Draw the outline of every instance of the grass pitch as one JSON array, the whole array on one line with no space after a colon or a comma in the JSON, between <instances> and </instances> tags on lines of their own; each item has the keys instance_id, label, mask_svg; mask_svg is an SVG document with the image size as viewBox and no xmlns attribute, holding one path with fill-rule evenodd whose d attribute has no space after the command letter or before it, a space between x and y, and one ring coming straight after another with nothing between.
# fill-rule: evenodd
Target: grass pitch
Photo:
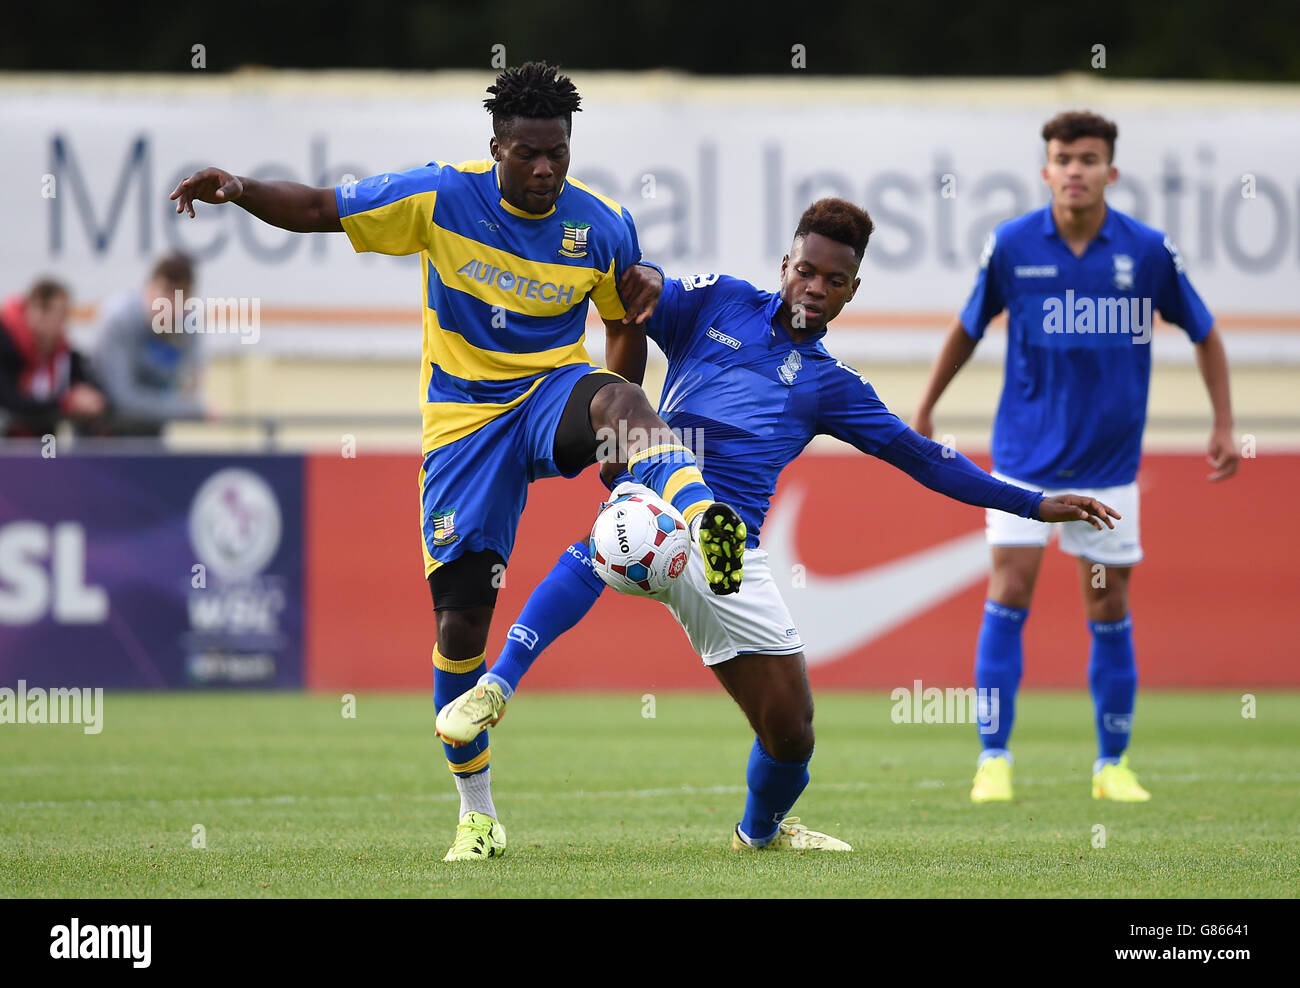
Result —
<instances>
[{"instance_id":1,"label":"grass pitch","mask_svg":"<svg viewBox=\"0 0 1300 988\"><path fill-rule=\"evenodd\" d=\"M521 695L492 736L494 790L510 848L502 860L444 865L459 803L432 733L432 706L424 696L360 696L349 720L337 696L290 694L107 694L104 732L86 736L79 726L0 725L0 896L129 897L837 896L1294 897L1300 865L1300 693L1259 693L1255 719L1243 718L1240 693L1140 693L1132 762L1154 799L1144 806L1092 801L1088 782L1094 750L1090 700L1083 694L1026 694L1018 706L1015 803L973 807L968 792L977 746L972 725L894 725L884 694L823 693L817 700L818 745L811 785L794 811L807 824L850 841L852 854L734 854L728 839L744 803L743 774L751 737L730 700L719 694L659 694L650 720L638 695Z\"/></svg>"}]
</instances>

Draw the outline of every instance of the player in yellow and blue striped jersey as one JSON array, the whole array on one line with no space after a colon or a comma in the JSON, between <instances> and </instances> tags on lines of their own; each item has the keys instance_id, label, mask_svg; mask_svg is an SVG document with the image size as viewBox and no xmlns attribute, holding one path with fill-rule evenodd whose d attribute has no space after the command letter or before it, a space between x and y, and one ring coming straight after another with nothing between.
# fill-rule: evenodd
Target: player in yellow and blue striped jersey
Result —
<instances>
[{"instance_id":1,"label":"player in yellow and blue striped jersey","mask_svg":"<svg viewBox=\"0 0 1300 988\"><path fill-rule=\"evenodd\" d=\"M271 225L299 232L345 231L355 250L397 255L420 254L423 307L423 459L420 482L424 559L436 614L435 705L439 708L472 686L486 669L485 650L493 609L531 481L552 475L575 476L599 457L625 462L636 479L674 504L686 518L701 549L711 590L724 595L738 591L746 532L739 513L715 501L691 454L656 414L639 387L646 360L645 335L636 327L651 316L663 285L662 270L642 263L635 227L625 208L568 177L572 117L581 100L571 80L543 62L501 72L484 103L494 120L489 159L452 164L436 162L404 172L382 174L329 189L236 177L218 169L206 169L181 182L170 197L193 217L193 202L233 202ZM474 859L503 853L506 842L491 797L487 731L467 745L445 748L461 797L460 826L447 860ZM606 357L613 374L593 364L585 346L587 299L593 300L606 328Z\"/></svg>"}]
</instances>

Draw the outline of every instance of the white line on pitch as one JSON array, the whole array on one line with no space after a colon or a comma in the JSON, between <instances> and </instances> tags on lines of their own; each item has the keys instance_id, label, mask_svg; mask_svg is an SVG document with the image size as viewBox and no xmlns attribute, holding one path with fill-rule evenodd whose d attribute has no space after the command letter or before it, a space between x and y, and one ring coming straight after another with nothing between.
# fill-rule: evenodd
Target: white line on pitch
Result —
<instances>
[{"instance_id":1,"label":"white line on pitch","mask_svg":"<svg viewBox=\"0 0 1300 988\"><path fill-rule=\"evenodd\" d=\"M153 799L123 800L43 800L0 802L0 810L52 809L82 807L106 808L269 805L311 803L387 802L402 800L413 802L458 802L460 796L454 792L441 793L338 795L288 795L159 800ZM503 788L498 790L497 797L505 802L512 800L601 799L651 799L682 796L736 795L746 793L746 787L738 785L686 786L659 788L587 791L582 789L557 792L513 792ZM1198 774L1163 775L1146 772L1144 779L1156 783L1182 783L1217 782L1235 784L1258 782L1300 782L1300 773L1214 775ZM889 788L896 784L888 781L854 782L817 784L813 790L855 792ZM1017 785L1072 785L1088 779L1086 772L1070 777L1026 777L1017 779ZM969 783L962 779L919 779L910 784L913 788L928 789L963 787Z\"/></svg>"}]
</instances>

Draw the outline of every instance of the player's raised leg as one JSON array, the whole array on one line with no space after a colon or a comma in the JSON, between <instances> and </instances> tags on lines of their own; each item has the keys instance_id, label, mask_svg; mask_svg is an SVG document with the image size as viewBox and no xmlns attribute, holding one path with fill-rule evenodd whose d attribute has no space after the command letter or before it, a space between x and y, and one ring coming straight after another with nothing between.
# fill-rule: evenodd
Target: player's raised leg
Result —
<instances>
[{"instance_id":1,"label":"player's raised leg","mask_svg":"<svg viewBox=\"0 0 1300 988\"><path fill-rule=\"evenodd\" d=\"M1009 749L1009 740L1014 721L1016 698L1023 671L1023 628L1028 615L1043 553L1042 545L995 545L991 548L992 570L977 645L975 676L978 696L987 698L987 706L981 709L978 724L981 751L971 792L973 802L1007 801L1012 799L1012 756ZM1007 514L1003 512L989 512L990 524L1037 524L1045 533L1046 525L1010 517L995 520L993 516Z\"/></svg>"},{"instance_id":2,"label":"player's raised leg","mask_svg":"<svg viewBox=\"0 0 1300 988\"><path fill-rule=\"evenodd\" d=\"M747 795L744 816L733 832L733 848L740 850L851 850L850 844L807 828L787 815L810 781L808 767L814 749L813 702L802 651L792 655L742 654L711 667L720 682L744 712L755 733L746 771Z\"/></svg>"},{"instance_id":3,"label":"player's raised leg","mask_svg":"<svg viewBox=\"0 0 1300 988\"><path fill-rule=\"evenodd\" d=\"M708 587L715 594L723 595L737 592L741 586L747 530L738 513L727 504L715 500L699 469L692 451L677 440L671 429L654 411L641 388L626 382L616 382L598 389L590 403L590 422L594 436L615 440L609 458L625 464L634 479L654 491L682 514L701 550Z\"/></svg>"},{"instance_id":4,"label":"player's raised leg","mask_svg":"<svg viewBox=\"0 0 1300 988\"><path fill-rule=\"evenodd\" d=\"M1125 802L1149 801L1151 795L1138 783L1125 754L1129 741L1137 689L1137 669L1132 637L1132 622L1129 610L1129 588L1132 571L1131 566L1108 566L1080 556L1078 570L1092 642L1089 665L1089 685L1093 697L1098 743L1098 757L1093 768L1092 797Z\"/></svg>"},{"instance_id":5,"label":"player's raised leg","mask_svg":"<svg viewBox=\"0 0 1300 988\"><path fill-rule=\"evenodd\" d=\"M504 715L505 707L533 662L556 639L579 622L594 605L605 585L592 569L587 542L576 541L564 550L552 570L530 595L515 623L509 629L505 646L490 671L483 673L472 687L438 710L437 734L451 744L462 744L472 741Z\"/></svg>"}]
</instances>

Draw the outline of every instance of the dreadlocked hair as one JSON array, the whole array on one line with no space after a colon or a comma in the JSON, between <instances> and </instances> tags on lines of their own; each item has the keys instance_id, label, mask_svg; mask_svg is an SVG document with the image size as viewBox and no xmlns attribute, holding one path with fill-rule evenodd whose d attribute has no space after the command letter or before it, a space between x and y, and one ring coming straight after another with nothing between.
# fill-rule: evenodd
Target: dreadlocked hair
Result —
<instances>
[{"instance_id":1,"label":"dreadlocked hair","mask_svg":"<svg viewBox=\"0 0 1300 988\"><path fill-rule=\"evenodd\" d=\"M492 115L494 132L499 140L508 135L512 121L517 118L543 119L564 118L566 134L571 132L572 112L580 112L581 98L570 78L560 74L558 68L543 61L533 61L501 72L487 91L490 95L484 102L485 109Z\"/></svg>"}]
</instances>

